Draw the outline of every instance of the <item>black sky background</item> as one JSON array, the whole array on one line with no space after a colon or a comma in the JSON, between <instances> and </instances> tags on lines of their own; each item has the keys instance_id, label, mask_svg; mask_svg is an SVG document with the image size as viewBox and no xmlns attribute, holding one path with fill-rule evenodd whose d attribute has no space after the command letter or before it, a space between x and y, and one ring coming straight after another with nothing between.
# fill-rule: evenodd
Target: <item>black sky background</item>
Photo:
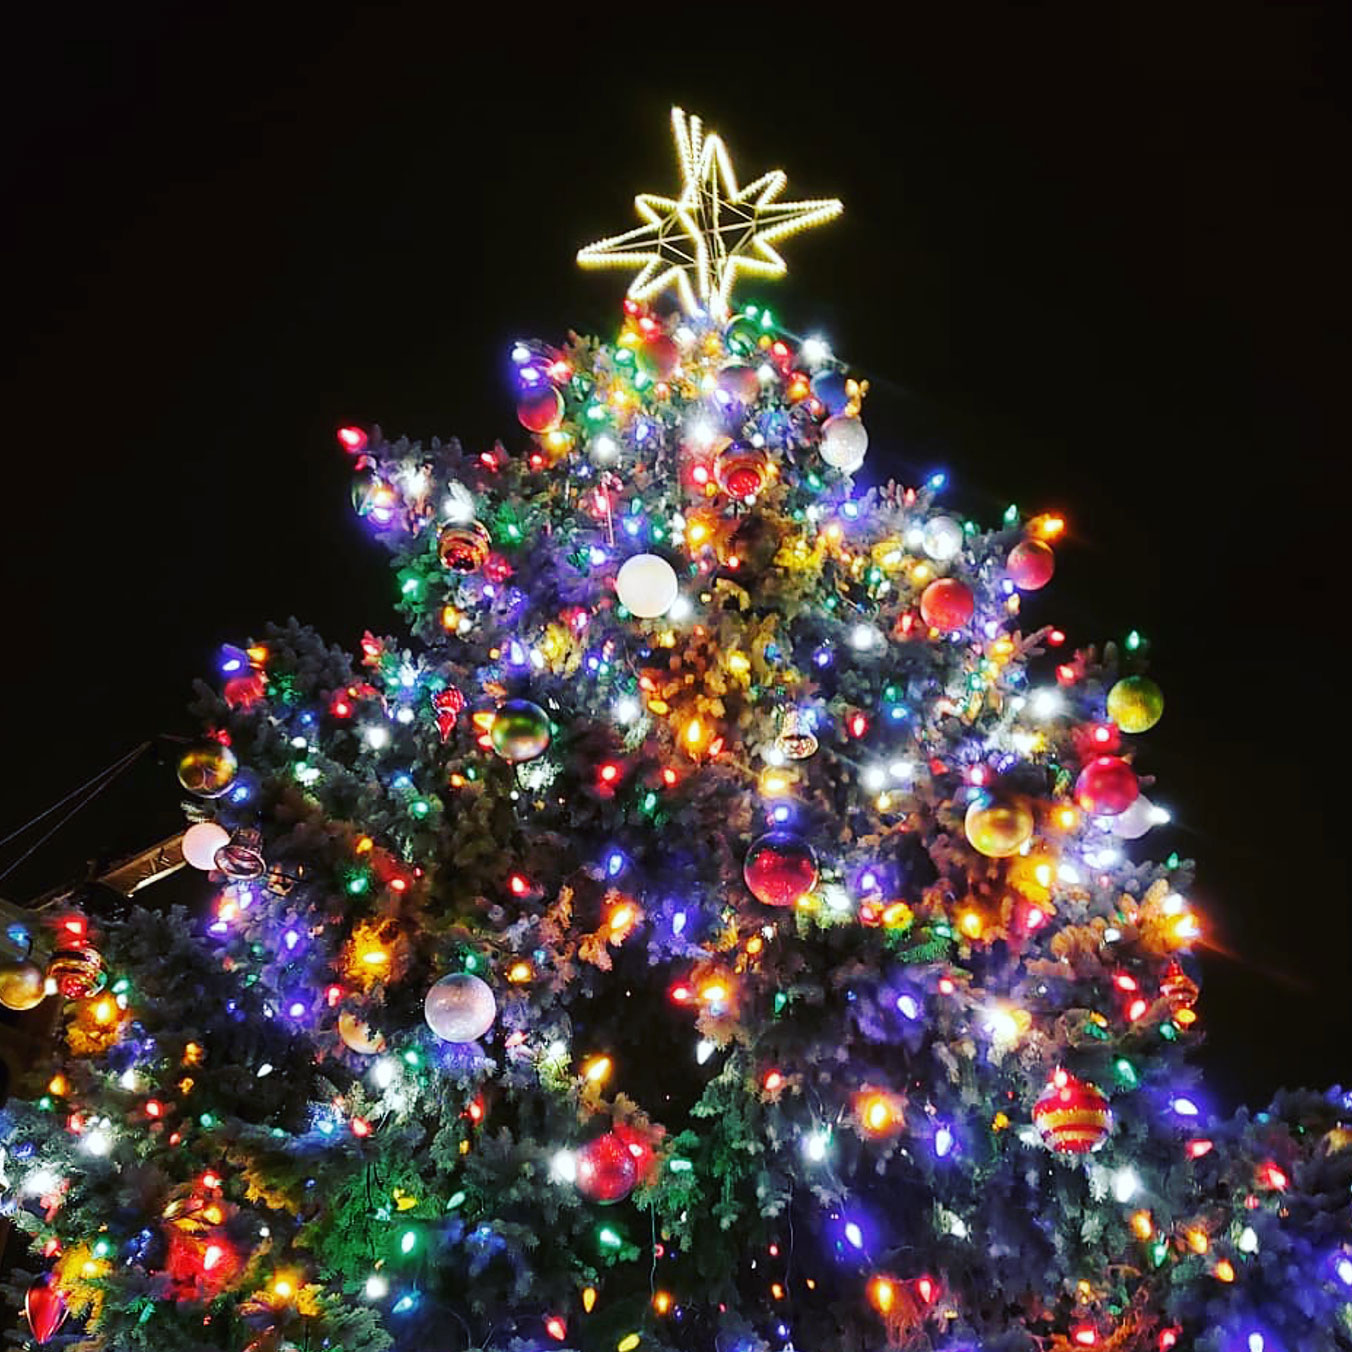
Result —
<instances>
[{"instance_id":1,"label":"black sky background","mask_svg":"<svg viewBox=\"0 0 1352 1352\"><path fill-rule=\"evenodd\" d=\"M335 426L379 421L388 432L522 443L503 374L512 338L613 331L623 276L576 271L578 245L631 224L633 193L671 187L668 106L679 101L725 135L744 177L784 164L793 196L840 195L843 221L788 244L789 281L758 292L793 329L823 333L873 386L867 405L873 481L948 469L954 503L992 525L1007 503L1064 509L1073 527L1055 582L1028 610L1083 644L1142 630L1169 705L1141 758L1179 824L1150 843L1194 857L1217 948L1206 960L1204 1064L1219 1102L1262 1101L1280 1084L1352 1082L1347 868L1349 783L1345 493L1350 348L1348 30L1342 6L902 8L886 19L820 9L685 6L603 21L559 7L465 11L333 5L319 11L214 6L31 18L5 58L4 253L5 610L0 835L154 733L192 731L184 704L219 647L294 613L343 645L394 626L386 560L353 520ZM79 873L88 858L146 844L182 820L169 767L146 764L9 875L0 894L22 901Z\"/></svg>"}]
</instances>

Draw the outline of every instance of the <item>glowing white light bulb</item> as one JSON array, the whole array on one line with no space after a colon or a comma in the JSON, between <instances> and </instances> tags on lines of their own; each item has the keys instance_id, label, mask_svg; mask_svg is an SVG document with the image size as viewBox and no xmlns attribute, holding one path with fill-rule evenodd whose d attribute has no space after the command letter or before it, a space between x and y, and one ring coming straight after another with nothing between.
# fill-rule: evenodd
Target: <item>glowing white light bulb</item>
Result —
<instances>
[{"instance_id":1,"label":"glowing white light bulb","mask_svg":"<svg viewBox=\"0 0 1352 1352\"><path fill-rule=\"evenodd\" d=\"M374 750L380 750L387 746L390 740L390 734L388 729L380 725L371 725L365 729L364 736L368 746Z\"/></svg>"},{"instance_id":2,"label":"glowing white light bulb","mask_svg":"<svg viewBox=\"0 0 1352 1352\"><path fill-rule=\"evenodd\" d=\"M573 1152L566 1150L559 1150L552 1158L550 1164L550 1172L552 1180L562 1183L574 1183L577 1175L576 1159Z\"/></svg>"},{"instance_id":3,"label":"glowing white light bulb","mask_svg":"<svg viewBox=\"0 0 1352 1352\"><path fill-rule=\"evenodd\" d=\"M641 711L639 701L631 696L623 696L616 701L614 707L614 715L617 722L624 724L631 723L637 719Z\"/></svg>"},{"instance_id":4,"label":"glowing white light bulb","mask_svg":"<svg viewBox=\"0 0 1352 1352\"><path fill-rule=\"evenodd\" d=\"M818 365L828 360L830 356L830 347L822 338L815 336L810 336L803 341L800 350L800 356L807 365Z\"/></svg>"},{"instance_id":5,"label":"glowing white light bulb","mask_svg":"<svg viewBox=\"0 0 1352 1352\"><path fill-rule=\"evenodd\" d=\"M395 1063L389 1058L379 1058L372 1068L372 1079L376 1086L381 1089L387 1088L394 1082L396 1071Z\"/></svg>"},{"instance_id":6,"label":"glowing white light bulb","mask_svg":"<svg viewBox=\"0 0 1352 1352\"><path fill-rule=\"evenodd\" d=\"M823 1131L814 1131L805 1138L803 1148L804 1154L810 1161L819 1163L825 1159L829 1142L828 1134Z\"/></svg>"},{"instance_id":7,"label":"glowing white light bulb","mask_svg":"<svg viewBox=\"0 0 1352 1352\"><path fill-rule=\"evenodd\" d=\"M879 766L868 766L862 771L861 778L863 786L870 791L876 791L882 789L886 782L886 772Z\"/></svg>"},{"instance_id":8,"label":"glowing white light bulb","mask_svg":"<svg viewBox=\"0 0 1352 1352\"><path fill-rule=\"evenodd\" d=\"M387 1279L379 1274L372 1274L365 1283L365 1293L368 1299L377 1300L383 1299L388 1293L389 1287Z\"/></svg>"},{"instance_id":9,"label":"glowing white light bulb","mask_svg":"<svg viewBox=\"0 0 1352 1352\"><path fill-rule=\"evenodd\" d=\"M707 1039L702 1039L697 1043L696 1050L696 1057L697 1063L701 1065L705 1064L716 1049L716 1045L711 1041Z\"/></svg>"},{"instance_id":10,"label":"glowing white light bulb","mask_svg":"<svg viewBox=\"0 0 1352 1352\"><path fill-rule=\"evenodd\" d=\"M1130 1201L1136 1194L1140 1187L1140 1178L1134 1168L1127 1166L1116 1171L1113 1176L1112 1185L1113 1193L1117 1202L1124 1204Z\"/></svg>"},{"instance_id":11,"label":"glowing white light bulb","mask_svg":"<svg viewBox=\"0 0 1352 1352\"><path fill-rule=\"evenodd\" d=\"M1032 693L1029 703L1030 710L1035 718L1046 719L1053 717L1062 708L1062 698L1059 692L1054 689L1047 688L1038 690Z\"/></svg>"}]
</instances>

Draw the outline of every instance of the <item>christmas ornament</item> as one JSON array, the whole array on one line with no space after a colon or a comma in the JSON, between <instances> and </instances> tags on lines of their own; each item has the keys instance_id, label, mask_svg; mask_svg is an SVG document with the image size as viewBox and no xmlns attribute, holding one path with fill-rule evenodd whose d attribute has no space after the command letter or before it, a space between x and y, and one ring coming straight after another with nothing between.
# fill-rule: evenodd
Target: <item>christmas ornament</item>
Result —
<instances>
[{"instance_id":1,"label":"christmas ornament","mask_svg":"<svg viewBox=\"0 0 1352 1352\"><path fill-rule=\"evenodd\" d=\"M11 1010L21 1012L35 1008L45 997L45 978L42 969L29 958L25 958L0 962L0 1005Z\"/></svg>"},{"instance_id":2,"label":"christmas ornament","mask_svg":"<svg viewBox=\"0 0 1352 1352\"><path fill-rule=\"evenodd\" d=\"M1045 1145L1057 1153L1078 1154L1096 1150L1104 1144L1111 1131L1112 1119L1108 1101L1095 1085L1078 1079L1061 1068L1054 1073L1033 1108L1033 1121Z\"/></svg>"},{"instance_id":3,"label":"christmas ornament","mask_svg":"<svg viewBox=\"0 0 1352 1352\"><path fill-rule=\"evenodd\" d=\"M1031 839L1035 823L1033 813L1022 799L997 799L991 802L978 799L970 804L965 815L964 828L969 843L981 854L993 858L1002 858L1014 855Z\"/></svg>"},{"instance_id":4,"label":"christmas ornament","mask_svg":"<svg viewBox=\"0 0 1352 1352\"><path fill-rule=\"evenodd\" d=\"M818 874L815 854L808 843L789 831L772 831L758 838L750 847L744 861L744 879L748 888L757 899L767 905L787 907L797 905L816 885Z\"/></svg>"},{"instance_id":5,"label":"christmas ornament","mask_svg":"<svg viewBox=\"0 0 1352 1352\"><path fill-rule=\"evenodd\" d=\"M868 445L868 436L863 424L857 417L844 414L838 414L827 419L822 426L820 452L823 459L827 464L846 473L852 473L863 465Z\"/></svg>"},{"instance_id":6,"label":"christmas ornament","mask_svg":"<svg viewBox=\"0 0 1352 1352\"><path fill-rule=\"evenodd\" d=\"M1120 757L1104 755L1090 760L1080 772L1075 785L1075 800L1086 813L1096 816L1112 816L1123 812L1133 804L1139 795L1139 783L1136 775L1127 762Z\"/></svg>"},{"instance_id":7,"label":"christmas ornament","mask_svg":"<svg viewBox=\"0 0 1352 1352\"><path fill-rule=\"evenodd\" d=\"M1160 995L1168 1004L1171 1010L1175 1012L1193 1007L1200 994L1198 984L1188 976L1177 962L1171 961L1160 983Z\"/></svg>"},{"instance_id":8,"label":"christmas ornament","mask_svg":"<svg viewBox=\"0 0 1352 1352\"><path fill-rule=\"evenodd\" d=\"M538 705L526 699L510 699L500 705L494 717L490 735L494 751L502 759L513 765L539 758L548 749L551 739L549 715Z\"/></svg>"},{"instance_id":9,"label":"christmas ornament","mask_svg":"<svg viewBox=\"0 0 1352 1352\"><path fill-rule=\"evenodd\" d=\"M605 1205L621 1201L633 1190L638 1178L637 1160L624 1139L613 1131L597 1137L579 1149L576 1155L576 1185L581 1193L590 1200Z\"/></svg>"},{"instance_id":10,"label":"christmas ornament","mask_svg":"<svg viewBox=\"0 0 1352 1352\"><path fill-rule=\"evenodd\" d=\"M50 1273L38 1278L29 1288L25 1296L24 1308L34 1340L39 1346L49 1341L65 1321L68 1312L65 1301Z\"/></svg>"},{"instance_id":11,"label":"christmas ornament","mask_svg":"<svg viewBox=\"0 0 1352 1352\"><path fill-rule=\"evenodd\" d=\"M263 675L257 671L228 679L222 687L222 697L231 709L248 709L263 699L266 692L266 683Z\"/></svg>"},{"instance_id":12,"label":"christmas ornament","mask_svg":"<svg viewBox=\"0 0 1352 1352\"><path fill-rule=\"evenodd\" d=\"M931 518L925 525L922 532L922 547L926 555L935 561L946 562L957 556L961 552L964 536L961 524L951 517L942 515Z\"/></svg>"},{"instance_id":13,"label":"christmas ornament","mask_svg":"<svg viewBox=\"0 0 1352 1352\"><path fill-rule=\"evenodd\" d=\"M234 881L248 881L262 877L266 870L266 863L262 851L262 835L257 829L246 828L235 832L225 844L218 848L213 857L214 867Z\"/></svg>"},{"instance_id":14,"label":"christmas ornament","mask_svg":"<svg viewBox=\"0 0 1352 1352\"><path fill-rule=\"evenodd\" d=\"M59 994L68 1000L86 999L102 990L107 980L101 956L96 949L86 944L72 943L58 947L49 961L46 976L53 981Z\"/></svg>"},{"instance_id":15,"label":"christmas ornament","mask_svg":"<svg viewBox=\"0 0 1352 1352\"><path fill-rule=\"evenodd\" d=\"M758 321L743 312L731 317L724 328L724 344L728 351L743 356L752 356L757 352L760 337L763 331Z\"/></svg>"},{"instance_id":16,"label":"christmas ornament","mask_svg":"<svg viewBox=\"0 0 1352 1352\"><path fill-rule=\"evenodd\" d=\"M621 604L634 616L645 619L658 617L666 613L677 598L679 587L676 572L666 560L655 554L645 553L630 556L620 568L616 578L616 593Z\"/></svg>"},{"instance_id":17,"label":"christmas ornament","mask_svg":"<svg viewBox=\"0 0 1352 1352\"><path fill-rule=\"evenodd\" d=\"M731 443L718 452L714 464L714 476L719 487L731 497L744 500L755 497L768 483L771 473L769 457L765 450L740 443Z\"/></svg>"},{"instance_id":18,"label":"christmas ornament","mask_svg":"<svg viewBox=\"0 0 1352 1352\"><path fill-rule=\"evenodd\" d=\"M646 373L660 380L670 380L679 370L681 362L680 349L672 338L663 334L658 334L642 343L637 351L638 365Z\"/></svg>"},{"instance_id":19,"label":"christmas ornament","mask_svg":"<svg viewBox=\"0 0 1352 1352\"><path fill-rule=\"evenodd\" d=\"M790 707L781 712L779 727L775 741L775 748L789 759L798 760L809 758L817 751L819 743L814 731L810 716L804 711L795 707Z\"/></svg>"},{"instance_id":20,"label":"christmas ornament","mask_svg":"<svg viewBox=\"0 0 1352 1352\"><path fill-rule=\"evenodd\" d=\"M216 867L215 860L216 853L230 842L230 833L216 822L199 822L188 828L182 839L181 846L184 858L191 866L203 871L211 871Z\"/></svg>"},{"instance_id":21,"label":"christmas ornament","mask_svg":"<svg viewBox=\"0 0 1352 1352\"><path fill-rule=\"evenodd\" d=\"M829 415L838 415L847 407L850 401L847 378L841 371L829 370L817 373L811 380L812 395L823 405Z\"/></svg>"},{"instance_id":22,"label":"christmas ornament","mask_svg":"<svg viewBox=\"0 0 1352 1352\"><path fill-rule=\"evenodd\" d=\"M1006 563L1006 570L1010 578L1018 588L1025 591L1038 590L1047 584L1053 576L1055 565L1054 551L1045 542L1035 539L1027 539L1022 541L1011 550Z\"/></svg>"},{"instance_id":23,"label":"christmas ornament","mask_svg":"<svg viewBox=\"0 0 1352 1352\"><path fill-rule=\"evenodd\" d=\"M351 1011L343 1011L338 1017L337 1028L340 1039L350 1050L362 1055L374 1055L383 1051L387 1043L382 1033L372 1029L367 1022Z\"/></svg>"},{"instance_id":24,"label":"christmas ornament","mask_svg":"<svg viewBox=\"0 0 1352 1352\"><path fill-rule=\"evenodd\" d=\"M465 696L455 687L449 687L436 693L431 699L441 740L445 742L457 725L459 716L466 706Z\"/></svg>"},{"instance_id":25,"label":"christmas ornament","mask_svg":"<svg viewBox=\"0 0 1352 1352\"><path fill-rule=\"evenodd\" d=\"M774 246L781 239L834 218L843 208L837 199L780 202L788 178L778 169L762 175L739 189L730 155L719 135L706 135L701 120L673 107L671 119L681 183L677 197L639 194L634 205L644 224L624 233L598 241L580 250L576 260L583 267L638 267L627 293L635 301L646 300L674 284L687 314L705 310L720 318L729 314L732 288L742 270L760 278L784 276L786 264Z\"/></svg>"},{"instance_id":26,"label":"christmas ornament","mask_svg":"<svg viewBox=\"0 0 1352 1352\"><path fill-rule=\"evenodd\" d=\"M492 541L488 530L476 520L465 523L448 522L442 525L437 536L437 552L441 564L449 570L461 573L471 573L482 567L489 555Z\"/></svg>"},{"instance_id":27,"label":"christmas ornament","mask_svg":"<svg viewBox=\"0 0 1352 1352\"><path fill-rule=\"evenodd\" d=\"M974 612L974 599L971 591L965 584L955 578L942 578L931 582L922 593L920 600L920 612L925 623L932 628L945 631L957 630L966 626Z\"/></svg>"},{"instance_id":28,"label":"christmas ornament","mask_svg":"<svg viewBox=\"0 0 1352 1352\"><path fill-rule=\"evenodd\" d=\"M558 428L564 417L564 399L551 384L525 393L519 399L517 405L518 421L528 430L537 434L545 434Z\"/></svg>"},{"instance_id":29,"label":"christmas ornament","mask_svg":"<svg viewBox=\"0 0 1352 1352\"><path fill-rule=\"evenodd\" d=\"M1110 690L1107 699L1107 712L1112 721L1125 733L1136 734L1148 731L1161 719L1165 700L1160 687L1151 679L1142 675L1133 675L1118 680Z\"/></svg>"},{"instance_id":30,"label":"christmas ornament","mask_svg":"<svg viewBox=\"0 0 1352 1352\"><path fill-rule=\"evenodd\" d=\"M177 776L184 789L200 797L213 798L227 792L238 771L238 762L230 748L214 740L207 740L191 748L182 755L178 763Z\"/></svg>"},{"instance_id":31,"label":"christmas ornament","mask_svg":"<svg viewBox=\"0 0 1352 1352\"><path fill-rule=\"evenodd\" d=\"M443 977L430 988L425 999L425 1019L432 1031L445 1042L466 1043L476 1041L488 1032L496 1019L496 1002L491 988L480 978L470 973L460 972Z\"/></svg>"},{"instance_id":32,"label":"christmas ornament","mask_svg":"<svg viewBox=\"0 0 1352 1352\"><path fill-rule=\"evenodd\" d=\"M1112 818L1111 827L1114 834L1123 839L1134 840L1143 836L1157 823L1156 808L1144 794L1138 794L1137 798L1122 812Z\"/></svg>"},{"instance_id":33,"label":"christmas ornament","mask_svg":"<svg viewBox=\"0 0 1352 1352\"><path fill-rule=\"evenodd\" d=\"M727 396L741 404L748 405L755 402L761 392L761 385L756 367L737 361L732 361L723 365L717 375L718 388Z\"/></svg>"}]
</instances>

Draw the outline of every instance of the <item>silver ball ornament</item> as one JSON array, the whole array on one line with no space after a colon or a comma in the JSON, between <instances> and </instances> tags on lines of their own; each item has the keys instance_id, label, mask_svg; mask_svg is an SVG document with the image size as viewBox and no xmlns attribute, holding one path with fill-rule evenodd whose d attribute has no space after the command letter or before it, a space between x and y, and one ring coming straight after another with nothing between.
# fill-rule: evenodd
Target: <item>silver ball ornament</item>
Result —
<instances>
[{"instance_id":1,"label":"silver ball ornament","mask_svg":"<svg viewBox=\"0 0 1352 1352\"><path fill-rule=\"evenodd\" d=\"M859 418L843 413L827 419L823 425L820 450L823 460L829 465L846 473L852 473L863 464L868 445L868 434Z\"/></svg>"},{"instance_id":2,"label":"silver ball ornament","mask_svg":"<svg viewBox=\"0 0 1352 1352\"><path fill-rule=\"evenodd\" d=\"M445 1042L468 1043L483 1037L492 1027L496 1017L496 1001L491 988L480 978L470 973L461 972L443 977L430 988L425 999L425 1019L432 1031Z\"/></svg>"}]
</instances>

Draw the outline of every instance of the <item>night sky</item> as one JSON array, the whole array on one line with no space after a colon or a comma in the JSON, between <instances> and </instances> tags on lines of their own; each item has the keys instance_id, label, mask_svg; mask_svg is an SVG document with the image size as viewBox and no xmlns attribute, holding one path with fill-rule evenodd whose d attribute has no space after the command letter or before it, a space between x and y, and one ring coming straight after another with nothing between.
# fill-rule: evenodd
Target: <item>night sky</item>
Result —
<instances>
[{"instance_id":1,"label":"night sky","mask_svg":"<svg viewBox=\"0 0 1352 1352\"><path fill-rule=\"evenodd\" d=\"M1263 1100L1282 1083L1352 1083L1347 867L1349 783L1345 495L1352 138L1334 58L1349 51L1344 11L1295 6L1196 6L1191 20L1121 8L968 9L949 22L898 8L888 30L841 9L637 7L632 29L553 10L501 6L501 36L474 36L461 6L428 23L400 8L331 5L308 22L230 5L192 14L133 7L87 20L63 6L55 28L10 42L5 80L4 363L6 641L0 835L155 733L189 733L189 682L211 668L217 647L294 614L350 648L365 628L396 631L386 559L353 518L336 425L379 422L388 433L525 444L503 377L512 338L614 331L625 275L577 271L577 246L632 225L632 194L674 187L667 110L678 101L726 136L743 179L783 164L792 196L841 196L844 219L786 244L788 282L756 289L794 331L822 333L870 384L868 481L949 470L953 504L993 526L1006 505L1064 510L1072 526L1055 581L1025 612L1083 644L1142 631L1169 704L1141 759L1179 823L1150 842L1195 858L1216 949L1204 964L1205 1065L1220 1103ZM79 874L89 858L145 845L182 821L171 769L149 761L0 882L0 895L24 900ZM3 870L27 840L0 848Z\"/></svg>"}]
</instances>

